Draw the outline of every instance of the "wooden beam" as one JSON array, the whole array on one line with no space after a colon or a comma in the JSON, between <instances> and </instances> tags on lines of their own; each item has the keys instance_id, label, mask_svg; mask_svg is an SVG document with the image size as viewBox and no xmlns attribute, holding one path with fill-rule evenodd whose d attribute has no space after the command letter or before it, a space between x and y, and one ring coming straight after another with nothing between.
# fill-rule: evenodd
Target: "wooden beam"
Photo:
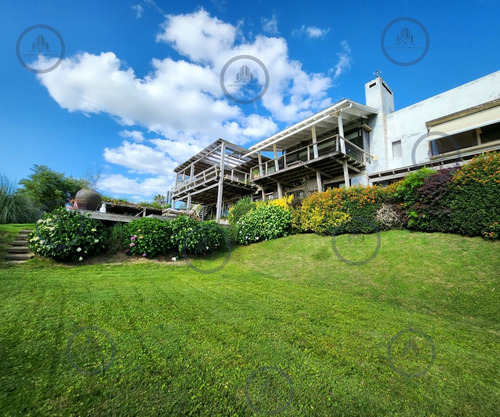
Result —
<instances>
[{"instance_id":1,"label":"wooden beam","mask_svg":"<svg viewBox=\"0 0 500 417\"><path fill-rule=\"evenodd\" d=\"M225 144L223 141L221 144L221 151L220 166L219 179L217 199L216 214L216 223L220 223L222 211L223 186L224 182L224 174L225 152Z\"/></svg>"}]
</instances>

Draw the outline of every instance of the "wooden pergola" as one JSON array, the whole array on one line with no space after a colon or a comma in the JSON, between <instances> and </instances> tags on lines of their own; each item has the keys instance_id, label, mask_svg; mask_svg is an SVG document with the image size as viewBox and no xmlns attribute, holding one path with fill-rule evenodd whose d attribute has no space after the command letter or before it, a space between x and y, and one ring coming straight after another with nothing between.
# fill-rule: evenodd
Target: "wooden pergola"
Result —
<instances>
[{"instance_id":1,"label":"wooden pergola","mask_svg":"<svg viewBox=\"0 0 500 417\"><path fill-rule=\"evenodd\" d=\"M250 168L260 161L256 155L247 155L249 150L221 139L218 139L188 160L175 168L176 178L175 185L172 189L172 197L174 201L185 201L187 209L191 208L192 204L216 205L216 221L220 222L222 211L223 202L231 200L254 193L258 190L258 186L252 182Z\"/></svg>"}]
</instances>

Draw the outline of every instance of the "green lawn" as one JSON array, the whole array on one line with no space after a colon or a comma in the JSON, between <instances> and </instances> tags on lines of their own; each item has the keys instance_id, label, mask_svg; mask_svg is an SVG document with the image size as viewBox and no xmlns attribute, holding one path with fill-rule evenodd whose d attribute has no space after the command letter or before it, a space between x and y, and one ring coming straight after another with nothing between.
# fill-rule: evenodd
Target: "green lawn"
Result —
<instances>
[{"instance_id":1,"label":"green lawn","mask_svg":"<svg viewBox=\"0 0 500 417\"><path fill-rule=\"evenodd\" d=\"M371 262L357 266L338 260L332 248L332 239L313 235L299 235L234 249L226 266L213 274L199 273L181 262L167 263L144 260L121 263L62 265L37 258L18 266L0 265L0 407L2 415L161 416L236 416L269 415L273 412L286 416L499 416L499 297L500 243L451 235L389 231L380 234L380 250ZM373 236L348 240L346 236L336 239L336 249L346 257L354 257L376 244ZM201 268L217 260L192 261Z\"/></svg>"}]
</instances>

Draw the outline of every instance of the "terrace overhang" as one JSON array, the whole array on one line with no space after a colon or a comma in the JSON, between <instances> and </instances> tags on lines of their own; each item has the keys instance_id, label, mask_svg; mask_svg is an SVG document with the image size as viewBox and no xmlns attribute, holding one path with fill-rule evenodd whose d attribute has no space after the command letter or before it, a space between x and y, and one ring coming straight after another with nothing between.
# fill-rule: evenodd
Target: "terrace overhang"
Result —
<instances>
[{"instance_id":1,"label":"terrace overhang","mask_svg":"<svg viewBox=\"0 0 500 417\"><path fill-rule=\"evenodd\" d=\"M306 139L311 138L311 129L314 128L317 136L337 128L343 133L342 129L343 125L358 119L365 119L377 115L378 110L361 104L348 99L344 99L329 107L277 133L250 147L250 152L243 156L247 157L258 152L266 151L275 152L284 150L298 144ZM371 130L367 125L365 130Z\"/></svg>"}]
</instances>

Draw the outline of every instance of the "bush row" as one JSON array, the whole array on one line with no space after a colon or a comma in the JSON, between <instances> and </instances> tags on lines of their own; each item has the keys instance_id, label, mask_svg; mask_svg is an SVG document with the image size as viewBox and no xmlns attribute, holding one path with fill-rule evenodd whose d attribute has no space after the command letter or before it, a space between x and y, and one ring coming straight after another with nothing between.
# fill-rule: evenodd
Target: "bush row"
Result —
<instances>
[{"instance_id":1,"label":"bush row","mask_svg":"<svg viewBox=\"0 0 500 417\"><path fill-rule=\"evenodd\" d=\"M185 216L181 216L172 221L150 218L140 218L124 225L116 225L109 230L99 221L91 218L87 215L82 215L78 212L60 208L44 215L38 222L34 230L28 237L29 248L35 253L59 261L82 261L91 256L106 252L115 253L123 248L127 254L148 257L153 257L159 255L165 255L172 251L182 254L205 254L225 246L227 239L222 228L214 222L206 222L198 223L193 219Z\"/></svg>"},{"instance_id":2,"label":"bush row","mask_svg":"<svg viewBox=\"0 0 500 417\"><path fill-rule=\"evenodd\" d=\"M265 202L250 203L250 199L240 200L232 210L234 217L229 217L234 229L233 233L237 242L245 244L299 232L312 232L325 235L344 233L371 233L377 230L386 230L405 227L416 230L430 232L447 232L498 239L500 232L500 153L494 152L474 158L460 168L436 170L424 168L409 174L402 180L384 188L378 186L331 189L321 193L316 192L300 201L291 197ZM274 206L281 210L276 210L268 208Z\"/></svg>"}]
</instances>

